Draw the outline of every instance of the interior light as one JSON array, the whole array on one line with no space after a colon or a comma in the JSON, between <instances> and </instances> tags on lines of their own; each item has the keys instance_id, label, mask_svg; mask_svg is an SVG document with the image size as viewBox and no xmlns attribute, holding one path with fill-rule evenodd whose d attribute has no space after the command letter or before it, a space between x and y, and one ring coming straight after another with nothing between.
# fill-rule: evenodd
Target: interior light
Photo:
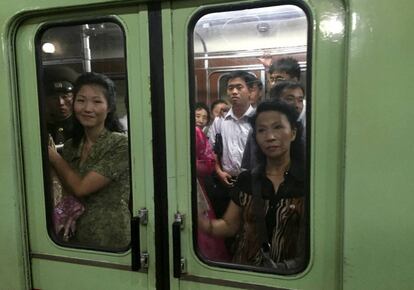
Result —
<instances>
[{"instance_id":1,"label":"interior light","mask_svg":"<svg viewBox=\"0 0 414 290\"><path fill-rule=\"evenodd\" d=\"M50 54L55 53L55 45L51 43L47 43L49 42L42 44L42 49L44 53L48 53Z\"/></svg>"}]
</instances>

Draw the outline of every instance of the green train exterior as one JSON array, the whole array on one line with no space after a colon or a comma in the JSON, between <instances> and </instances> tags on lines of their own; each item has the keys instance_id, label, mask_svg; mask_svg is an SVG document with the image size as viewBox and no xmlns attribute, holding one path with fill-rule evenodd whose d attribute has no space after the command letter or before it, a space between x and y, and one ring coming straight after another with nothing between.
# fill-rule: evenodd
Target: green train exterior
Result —
<instances>
[{"instance_id":1,"label":"green train exterior","mask_svg":"<svg viewBox=\"0 0 414 290\"><path fill-rule=\"evenodd\" d=\"M411 96L414 89L411 65L414 42L411 36L413 3L407 0L389 1L320 0L298 1L139 1L59 0L29 1L17 0L0 4L1 41L0 86L3 94L0 99L1 167L0 182L2 186L0 233L0 289L192 289L412 289L414 284L412 272L414 264L414 216L411 207L414 202L414 179L410 176L413 171L414 139L411 128L414 100ZM310 221L310 259L305 271L288 276L222 267L200 261L193 246L191 195L192 188L190 110L190 84L188 30L194 15L205 9L229 10L240 7L287 5L298 5L306 10L309 28L308 83L312 95L309 139ZM133 215L141 208L148 208L148 224L140 226L141 250L149 253L148 270L131 271L131 252L113 253L66 248L53 243L47 233L45 210L40 131L36 50L36 34L49 24L79 23L96 19L112 19L122 27L125 38L126 65L128 69L129 113L132 179ZM185 272L178 278L174 276L172 227L177 211L186 216L181 233L181 255L185 260ZM155 195L168 200L167 209L154 203ZM168 249L162 247L164 241L159 241L159 230L166 232ZM163 110L156 111L157 101L154 90L158 93ZM156 42L161 48L162 55L153 56ZM161 265L163 253L168 253L167 265ZM336 29L327 29L325 24L334 21ZM154 145L154 131L158 134L160 144ZM154 150L164 158L157 159ZM162 69L151 66L160 63ZM156 280L165 276L163 283ZM161 71L163 75L151 75Z\"/></svg>"}]
</instances>

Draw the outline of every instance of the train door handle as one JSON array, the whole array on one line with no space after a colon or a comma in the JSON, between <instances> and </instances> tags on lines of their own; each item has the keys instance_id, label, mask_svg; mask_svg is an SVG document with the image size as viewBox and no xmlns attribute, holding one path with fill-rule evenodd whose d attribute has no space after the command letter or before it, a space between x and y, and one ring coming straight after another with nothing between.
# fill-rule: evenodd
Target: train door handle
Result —
<instances>
[{"instance_id":1,"label":"train door handle","mask_svg":"<svg viewBox=\"0 0 414 290\"><path fill-rule=\"evenodd\" d=\"M148 268L148 253L141 253L140 232L140 225L146 225L148 221L148 210L142 207L139 211L137 216L131 218L131 271L138 271L142 268Z\"/></svg>"},{"instance_id":2,"label":"train door handle","mask_svg":"<svg viewBox=\"0 0 414 290\"><path fill-rule=\"evenodd\" d=\"M182 274L186 272L185 267L185 262L181 255L181 230L183 229L184 225L184 215L177 212L175 215L174 221L172 225L173 247L173 274L174 278L180 278Z\"/></svg>"}]
</instances>

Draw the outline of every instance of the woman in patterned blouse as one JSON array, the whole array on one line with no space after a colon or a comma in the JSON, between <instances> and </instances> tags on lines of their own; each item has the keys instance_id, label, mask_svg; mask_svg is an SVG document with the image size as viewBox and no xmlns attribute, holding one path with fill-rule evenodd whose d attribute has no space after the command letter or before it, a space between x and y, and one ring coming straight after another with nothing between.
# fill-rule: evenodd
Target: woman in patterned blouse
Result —
<instances>
[{"instance_id":1,"label":"woman in patterned blouse","mask_svg":"<svg viewBox=\"0 0 414 290\"><path fill-rule=\"evenodd\" d=\"M276 101L268 101L260 104L252 121L253 134L258 146L258 155L259 165L252 170L241 172L231 192L231 201L222 219L210 220L199 218L199 227L206 232L214 236L227 237L235 237L233 261L235 263L275 268L279 273L294 273L305 266L307 218L306 214L305 193L303 163L303 148L300 143L299 133L300 125L296 123L297 113L294 108L284 102Z\"/></svg>"}]
</instances>

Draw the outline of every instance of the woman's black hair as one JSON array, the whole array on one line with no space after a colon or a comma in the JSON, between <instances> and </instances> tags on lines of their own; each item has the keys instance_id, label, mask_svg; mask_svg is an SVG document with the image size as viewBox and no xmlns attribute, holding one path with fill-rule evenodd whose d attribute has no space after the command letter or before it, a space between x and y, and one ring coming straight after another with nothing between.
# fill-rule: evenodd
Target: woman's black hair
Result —
<instances>
[{"instance_id":1,"label":"woman's black hair","mask_svg":"<svg viewBox=\"0 0 414 290\"><path fill-rule=\"evenodd\" d=\"M287 117L289 123L292 129L296 129L296 137L294 141L292 141L290 148L290 155L291 159L299 162L304 161L304 145L301 137L303 133L303 128L301 122L298 121L299 114L296 110L295 107L283 101L279 100L267 100L260 103L257 107L255 115L252 116L250 120L253 130L252 134L257 147L256 157L260 165L264 163L266 159L265 156L258 145L256 139L256 121L259 114L263 112L271 111L275 111L279 112L283 114Z\"/></svg>"},{"instance_id":2,"label":"woman's black hair","mask_svg":"<svg viewBox=\"0 0 414 290\"><path fill-rule=\"evenodd\" d=\"M115 84L110 78L105 75L93 72L89 72L83 74L78 77L75 83L73 91L74 98L73 105L75 104L77 95L79 91L83 86L88 85L94 85L103 88L103 92L108 104L108 112L107 116L105 120L105 128L110 131L115 132L125 132L117 116L116 111L116 95ZM76 118L74 118L73 144L74 147L78 147L84 135L84 128Z\"/></svg>"},{"instance_id":3,"label":"woman's black hair","mask_svg":"<svg viewBox=\"0 0 414 290\"><path fill-rule=\"evenodd\" d=\"M210 116L209 108L208 107L205 103L201 102L197 102L196 104L195 102L195 110L193 111L204 110L205 110L207 114L207 124L209 124L211 119Z\"/></svg>"}]
</instances>

